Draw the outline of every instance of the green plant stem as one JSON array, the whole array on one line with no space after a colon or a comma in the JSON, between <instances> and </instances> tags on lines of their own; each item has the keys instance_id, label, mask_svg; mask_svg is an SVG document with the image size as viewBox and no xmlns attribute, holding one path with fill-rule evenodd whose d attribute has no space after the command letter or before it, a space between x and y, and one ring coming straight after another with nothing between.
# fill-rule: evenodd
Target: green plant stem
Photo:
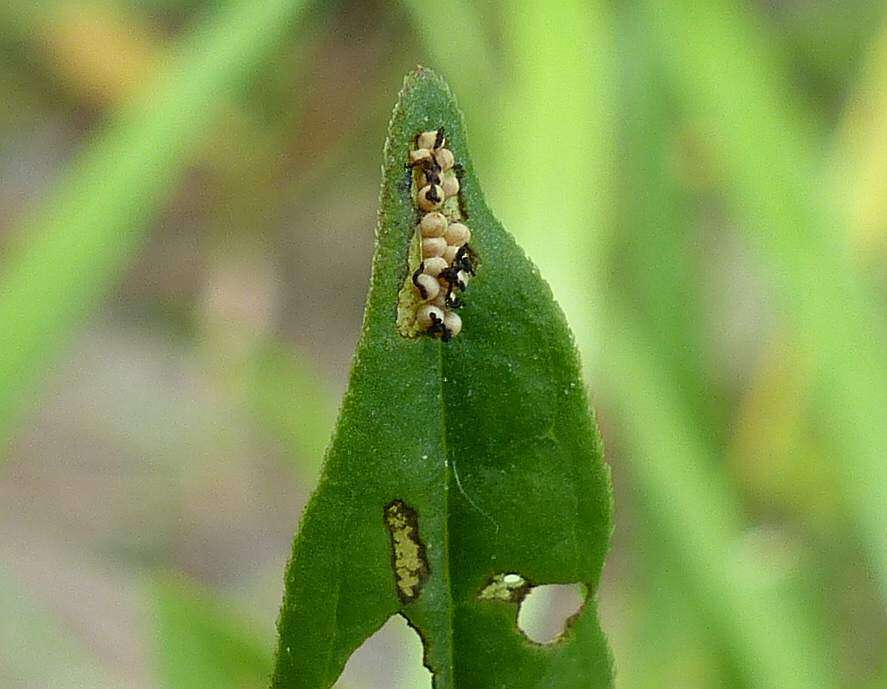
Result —
<instances>
[{"instance_id":1,"label":"green plant stem","mask_svg":"<svg viewBox=\"0 0 887 689\"><path fill-rule=\"evenodd\" d=\"M8 261L0 281L0 323L4 323L0 347L0 437L5 443L14 421L32 397L34 387L73 334L111 286L140 243L148 222L176 183L206 128L214 122L215 105L234 95L252 77L261 60L269 55L286 33L303 2L299 0L270 0L261 4L242 0L231 3L204 22L182 45L144 92L119 110L108 127L90 147L82 153L53 194L23 224L17 233L27 241Z\"/></svg>"}]
</instances>

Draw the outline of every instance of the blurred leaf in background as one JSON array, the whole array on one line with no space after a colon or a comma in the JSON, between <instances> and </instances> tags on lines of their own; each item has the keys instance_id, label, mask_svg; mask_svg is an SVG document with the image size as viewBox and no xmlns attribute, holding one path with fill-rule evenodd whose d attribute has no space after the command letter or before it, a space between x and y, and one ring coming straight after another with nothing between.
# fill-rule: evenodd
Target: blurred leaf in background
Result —
<instances>
[{"instance_id":1,"label":"blurred leaf in background","mask_svg":"<svg viewBox=\"0 0 887 689\"><path fill-rule=\"evenodd\" d=\"M109 126L82 155L57 190L16 234L28 241L6 259L0 283L0 320L5 326L0 343L0 435L32 395L30 390L71 334L96 305L135 250L148 219L179 178L202 128L211 122L224 95L250 76L277 42L302 3L295 0L277 0L259 5L236 1L202 24L161 70L146 90L124 104ZM86 42L94 48L105 46L101 36L93 36L84 26L74 43ZM55 17L58 26L70 29L70 16ZM95 65L105 65L107 60L97 59Z\"/></svg>"},{"instance_id":2,"label":"blurred leaf in background","mask_svg":"<svg viewBox=\"0 0 887 689\"><path fill-rule=\"evenodd\" d=\"M173 689L241 689L266 687L271 670L272 657L270 640L262 638L260 625L250 622L244 614L236 612L234 605L227 604L211 591L174 577L159 578L153 586L154 615L156 620L155 644L160 665L157 669L161 687Z\"/></svg>"},{"instance_id":3,"label":"blurred leaf in background","mask_svg":"<svg viewBox=\"0 0 887 689\"><path fill-rule=\"evenodd\" d=\"M6 686L39 686L53 689L68 686L94 687L98 689L109 689L117 684L111 675L62 621L51 611L44 609L35 601L29 599L27 592L5 571L0 573L0 607L3 611L0 621L0 678ZM34 652L37 648L41 649L40 654Z\"/></svg>"}]
</instances>

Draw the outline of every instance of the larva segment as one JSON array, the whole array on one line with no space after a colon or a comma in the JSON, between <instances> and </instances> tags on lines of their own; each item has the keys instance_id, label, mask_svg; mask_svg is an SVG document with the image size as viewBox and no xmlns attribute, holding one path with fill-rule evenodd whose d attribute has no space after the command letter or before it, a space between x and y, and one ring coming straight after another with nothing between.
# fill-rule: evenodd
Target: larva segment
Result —
<instances>
[{"instance_id":1,"label":"larva segment","mask_svg":"<svg viewBox=\"0 0 887 689\"><path fill-rule=\"evenodd\" d=\"M472 233L464 223L459 197L460 184L455 156L447 147L443 128L418 133L407 164L412 170L412 200L417 213L417 223L410 246L408 276L398 296L397 328L402 336L415 338L421 335L439 336L444 342L461 333L462 322L456 310L463 305L461 294L467 288L470 277L475 274L474 256L468 244Z\"/></svg>"}]
</instances>

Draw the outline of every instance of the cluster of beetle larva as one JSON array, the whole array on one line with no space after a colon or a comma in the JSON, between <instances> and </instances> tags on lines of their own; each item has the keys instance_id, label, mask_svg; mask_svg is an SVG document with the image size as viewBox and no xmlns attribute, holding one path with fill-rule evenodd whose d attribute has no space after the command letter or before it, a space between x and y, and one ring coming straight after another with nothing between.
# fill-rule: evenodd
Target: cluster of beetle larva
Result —
<instances>
[{"instance_id":1,"label":"cluster of beetle larva","mask_svg":"<svg viewBox=\"0 0 887 689\"><path fill-rule=\"evenodd\" d=\"M461 331L462 321L456 310L463 305L457 293L467 289L469 277L474 275L473 255L469 246L470 230L461 220L458 203L446 203L450 199L457 196L460 186L458 174L460 167L455 161L453 153L446 148L443 128L418 134L415 150L411 150L409 167L413 170L417 191L415 201L422 214L417 230L421 239L421 261L410 279L421 304L415 311L415 323L419 330L428 334L440 336L446 342Z\"/></svg>"}]
</instances>

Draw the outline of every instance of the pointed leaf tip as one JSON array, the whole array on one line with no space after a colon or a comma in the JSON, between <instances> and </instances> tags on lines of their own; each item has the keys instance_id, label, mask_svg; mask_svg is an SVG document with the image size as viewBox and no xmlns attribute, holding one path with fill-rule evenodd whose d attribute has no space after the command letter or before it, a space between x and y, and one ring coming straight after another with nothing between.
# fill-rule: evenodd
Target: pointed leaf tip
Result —
<instances>
[{"instance_id":1,"label":"pointed leaf tip","mask_svg":"<svg viewBox=\"0 0 887 689\"><path fill-rule=\"evenodd\" d=\"M426 665L434 673L436 689L612 687L611 657L596 617L595 594L612 526L609 478L581 377L578 357L563 316L538 272L487 208L469 157L461 116L444 79L421 66L407 76L388 129L372 277L364 325L333 442L327 452L322 479L305 512L287 571L274 685L278 689L318 689L332 686L352 652L393 614L403 614L424 640ZM447 218L445 233L456 219L468 228L476 269L463 288L451 290L462 304L442 302L441 314L457 313L461 328L448 336L431 318L421 318L414 333L399 328L406 291L409 309L432 302L411 279L426 256L422 228L422 218L438 211ZM581 582L588 592L584 606L555 643L533 644L517 627L519 601L536 585ZM433 210L423 209L420 184L435 185L435 166L406 168L419 143L433 144L440 127L459 170L458 189ZM466 234L451 230L445 246L455 246ZM442 290L452 287L446 276L437 278ZM453 268L454 254L444 264Z\"/></svg>"}]
</instances>

